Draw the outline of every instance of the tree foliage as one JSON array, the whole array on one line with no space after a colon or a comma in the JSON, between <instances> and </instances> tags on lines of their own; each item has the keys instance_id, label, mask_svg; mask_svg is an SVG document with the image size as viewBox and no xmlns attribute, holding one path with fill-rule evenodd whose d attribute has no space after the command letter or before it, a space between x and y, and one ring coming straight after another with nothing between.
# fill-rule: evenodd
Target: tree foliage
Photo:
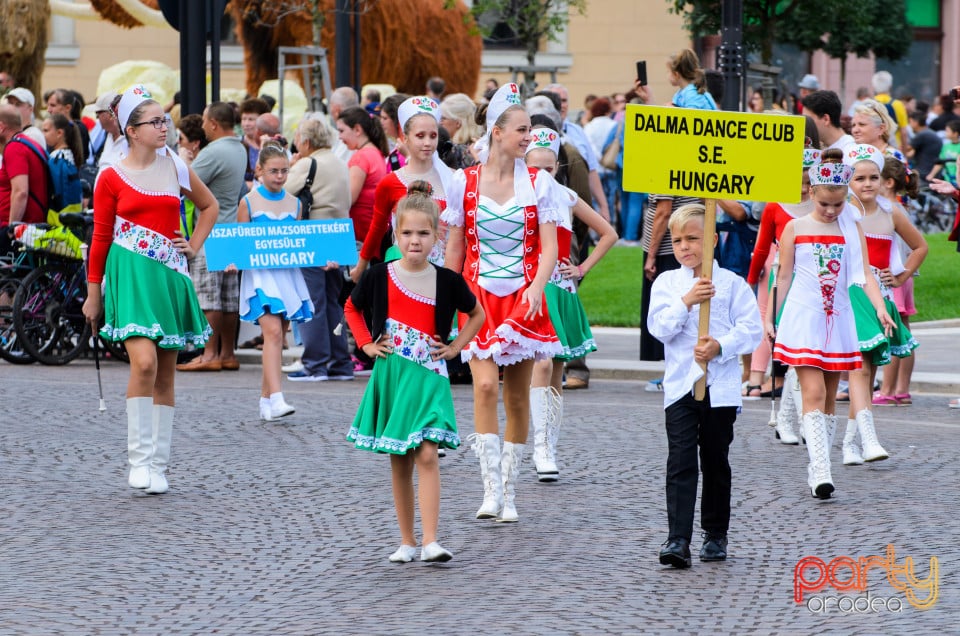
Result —
<instances>
[{"instance_id":1,"label":"tree foliage","mask_svg":"<svg viewBox=\"0 0 960 636\"><path fill-rule=\"evenodd\" d=\"M743 0L743 43L747 50L760 53L761 61L766 64L771 63L773 43L793 44L806 53L822 49L830 57L844 59L849 52L863 58L872 53L877 56L894 60L905 56L913 39L906 19L906 0L849 0L841 4L833 5L797 0ZM722 0L667 0L671 12L684 16L684 24L693 37L720 33Z\"/></svg>"},{"instance_id":2,"label":"tree foliage","mask_svg":"<svg viewBox=\"0 0 960 636\"><path fill-rule=\"evenodd\" d=\"M586 15L587 0L474 0L471 8L471 12L482 34L489 38L498 22L504 24L522 45L529 65L533 66L536 54L542 40L557 41L559 34L564 32L569 21L569 9L573 9L580 15ZM445 0L446 6L452 7L455 0Z\"/></svg>"}]
</instances>

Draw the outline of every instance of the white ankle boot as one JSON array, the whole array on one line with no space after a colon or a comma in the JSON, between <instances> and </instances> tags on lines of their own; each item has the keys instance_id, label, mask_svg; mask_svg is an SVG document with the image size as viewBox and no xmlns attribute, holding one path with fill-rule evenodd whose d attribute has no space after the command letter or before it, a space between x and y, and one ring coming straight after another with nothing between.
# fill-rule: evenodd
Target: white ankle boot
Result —
<instances>
[{"instance_id":1,"label":"white ankle boot","mask_svg":"<svg viewBox=\"0 0 960 636\"><path fill-rule=\"evenodd\" d=\"M282 392L278 392L270 395L270 409L271 421L295 413L295 408L287 403L286 403Z\"/></svg>"},{"instance_id":2,"label":"white ankle boot","mask_svg":"<svg viewBox=\"0 0 960 636\"><path fill-rule=\"evenodd\" d=\"M484 490L483 502L476 514L477 519L492 519L498 516L503 506L503 490L501 474L501 452L499 436L495 433L487 434L474 433L468 439L472 444L472 449L479 460Z\"/></svg>"},{"instance_id":3,"label":"white ankle boot","mask_svg":"<svg viewBox=\"0 0 960 636\"><path fill-rule=\"evenodd\" d=\"M865 462L871 462L887 459L889 456L887 452L879 443L875 430L872 412L868 409L863 409L856 414L856 419L857 423L862 445L862 457Z\"/></svg>"},{"instance_id":4,"label":"white ankle boot","mask_svg":"<svg viewBox=\"0 0 960 636\"><path fill-rule=\"evenodd\" d=\"M775 433L776 437L782 444L793 445L799 444L799 438L795 432L794 428L797 421L797 414L794 401L795 394L792 388L792 383L789 374L785 377L781 397L781 401L779 409L776 416Z\"/></svg>"},{"instance_id":5,"label":"white ankle boot","mask_svg":"<svg viewBox=\"0 0 960 636\"><path fill-rule=\"evenodd\" d=\"M559 395L552 386L546 387L534 387L530 389L530 400L531 414L534 437L534 449L533 458L539 481L543 482L556 481L558 477L558 470L555 459L556 438L559 434L559 410L563 405L558 403Z\"/></svg>"},{"instance_id":6,"label":"white ankle boot","mask_svg":"<svg viewBox=\"0 0 960 636\"><path fill-rule=\"evenodd\" d=\"M864 463L860 446L857 440L858 426L856 419L847 419L847 423L845 433L842 444L843 460L843 465L860 465Z\"/></svg>"},{"instance_id":7,"label":"white ankle boot","mask_svg":"<svg viewBox=\"0 0 960 636\"><path fill-rule=\"evenodd\" d=\"M153 410L152 424L154 452L150 462L149 485L146 489L147 494L162 494L168 492L168 484L165 473L169 459L171 446L174 411L174 407L162 405L154 405Z\"/></svg>"},{"instance_id":8,"label":"white ankle boot","mask_svg":"<svg viewBox=\"0 0 960 636\"><path fill-rule=\"evenodd\" d=\"M525 445L504 441L501 468L503 483L503 507L501 513L497 516L496 522L518 522L518 516L515 506L515 490Z\"/></svg>"},{"instance_id":9,"label":"white ankle boot","mask_svg":"<svg viewBox=\"0 0 960 636\"><path fill-rule=\"evenodd\" d=\"M128 461L131 467L129 472L128 483L131 488L146 489L150 484L150 461L153 454L153 397L136 397L126 399L126 404L128 424Z\"/></svg>"},{"instance_id":10,"label":"white ankle boot","mask_svg":"<svg viewBox=\"0 0 960 636\"><path fill-rule=\"evenodd\" d=\"M825 416L821 411L816 410L803 415L802 426L809 456L808 471L808 484L814 497L825 499L829 498L834 489L830 467L829 440Z\"/></svg>"}]
</instances>

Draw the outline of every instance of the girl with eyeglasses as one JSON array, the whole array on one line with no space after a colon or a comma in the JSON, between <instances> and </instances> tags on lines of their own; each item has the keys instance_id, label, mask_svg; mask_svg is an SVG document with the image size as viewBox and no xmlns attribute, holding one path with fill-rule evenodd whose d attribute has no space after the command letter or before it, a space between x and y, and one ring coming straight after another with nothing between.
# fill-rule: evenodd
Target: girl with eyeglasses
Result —
<instances>
[{"instance_id":1,"label":"girl with eyeglasses","mask_svg":"<svg viewBox=\"0 0 960 636\"><path fill-rule=\"evenodd\" d=\"M94 194L94 231L89 253L87 298L83 306L83 315L96 328L103 318L100 336L114 342L122 342L130 358L130 375L127 386L128 460L130 468L127 484L151 494L167 493L168 483L165 474L170 455L174 410L174 376L178 351L189 343L202 348L212 332L201 310L187 268L187 260L201 248L218 215L218 202L195 173L165 146L167 131L162 107L142 85L127 90L117 105L117 118L128 146L123 159L101 171ZM180 232L180 195L188 196L199 212L195 228L188 241Z\"/></svg>"},{"instance_id":2,"label":"girl with eyeglasses","mask_svg":"<svg viewBox=\"0 0 960 636\"><path fill-rule=\"evenodd\" d=\"M240 282L240 319L260 325L263 336L263 354L261 394L259 408L261 420L272 421L294 413L294 407L285 402L281 388L282 351L284 335L284 320L303 322L312 318L314 309L306 283L298 268L245 270ZM238 207L237 220L241 223L287 223L301 219L300 200L283 189L289 173L289 162L285 150L274 140L261 145L255 176L259 185L242 199Z\"/></svg>"}]
</instances>

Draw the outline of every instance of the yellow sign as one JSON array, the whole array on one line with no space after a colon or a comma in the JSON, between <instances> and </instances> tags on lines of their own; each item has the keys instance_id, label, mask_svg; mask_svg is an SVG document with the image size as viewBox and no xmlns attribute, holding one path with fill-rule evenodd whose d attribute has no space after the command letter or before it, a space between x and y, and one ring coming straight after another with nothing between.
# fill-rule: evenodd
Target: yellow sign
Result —
<instances>
[{"instance_id":1,"label":"yellow sign","mask_svg":"<svg viewBox=\"0 0 960 636\"><path fill-rule=\"evenodd\" d=\"M795 203L800 201L800 180L804 143L804 117L799 117L665 107L629 105L626 112L625 126L623 187L626 191L694 196L706 198Z\"/></svg>"}]
</instances>

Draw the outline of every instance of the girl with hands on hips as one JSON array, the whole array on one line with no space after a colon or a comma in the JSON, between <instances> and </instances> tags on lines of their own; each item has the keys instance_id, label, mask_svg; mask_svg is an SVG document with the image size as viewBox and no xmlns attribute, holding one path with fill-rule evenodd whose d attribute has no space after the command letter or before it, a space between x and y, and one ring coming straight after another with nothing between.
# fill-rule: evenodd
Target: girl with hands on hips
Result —
<instances>
[{"instance_id":1,"label":"girl with hands on hips","mask_svg":"<svg viewBox=\"0 0 960 636\"><path fill-rule=\"evenodd\" d=\"M359 347L374 360L373 372L347 437L359 449L391 455L392 485L401 545L388 559L401 564L415 559L418 542L414 534L415 501L412 470L417 469L422 532L421 561L447 561L454 556L437 541L440 495L438 448L456 449L460 444L445 361L454 357L477 332L484 321L484 312L460 275L432 264L427 258L437 240L439 211L426 181L414 181L407 196L398 203L396 215L396 242L402 258L365 269L345 306L345 315ZM454 340L447 343L456 311L468 316Z\"/></svg>"}]
</instances>

